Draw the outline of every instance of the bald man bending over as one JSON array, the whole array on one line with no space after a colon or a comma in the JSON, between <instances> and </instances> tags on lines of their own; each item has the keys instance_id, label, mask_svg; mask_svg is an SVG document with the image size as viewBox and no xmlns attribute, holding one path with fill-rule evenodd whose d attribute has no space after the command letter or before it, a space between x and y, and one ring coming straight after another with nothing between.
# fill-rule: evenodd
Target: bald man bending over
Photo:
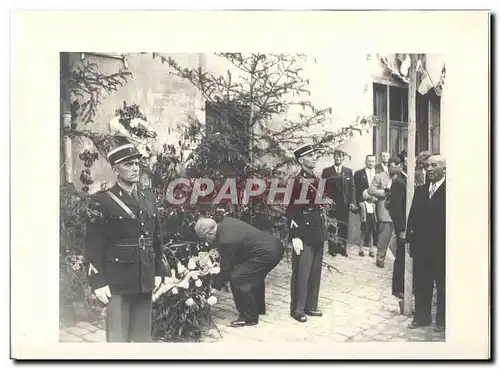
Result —
<instances>
[{"instance_id":1,"label":"bald man bending over","mask_svg":"<svg viewBox=\"0 0 500 369\"><path fill-rule=\"evenodd\" d=\"M230 283L236 308L239 313L239 318L229 324L233 327L240 327L257 324L259 320L259 314L265 314L265 286L264 282L267 275L280 261L284 253L284 248L280 240L269 233L260 230L240 220L226 216L218 225L212 218L200 218L194 227L197 236L217 248L221 257L221 271L214 279L213 287L219 290L228 279Z\"/></svg>"},{"instance_id":2,"label":"bald man bending over","mask_svg":"<svg viewBox=\"0 0 500 369\"><path fill-rule=\"evenodd\" d=\"M445 271L446 263L445 257L446 251L446 163L444 158L439 155L433 155L428 158L426 164L426 174L429 182L416 188L408 218L406 239L410 244L410 252L414 262L415 288L415 313L411 328L416 328L432 324L431 312L434 281L437 289L437 310L436 321L437 331L445 331L445 289L446 275Z\"/></svg>"}]
</instances>

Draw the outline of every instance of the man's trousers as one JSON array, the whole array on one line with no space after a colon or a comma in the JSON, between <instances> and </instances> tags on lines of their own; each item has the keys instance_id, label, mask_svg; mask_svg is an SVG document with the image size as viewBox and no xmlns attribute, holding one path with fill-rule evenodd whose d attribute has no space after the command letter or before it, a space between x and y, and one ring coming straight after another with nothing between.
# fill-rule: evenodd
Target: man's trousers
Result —
<instances>
[{"instance_id":1,"label":"man's trousers","mask_svg":"<svg viewBox=\"0 0 500 369\"><path fill-rule=\"evenodd\" d=\"M361 223L361 236L359 248L359 252L364 251L370 252L371 251L375 252L377 248L378 232L377 223L375 219L375 215L372 213L366 213L366 221Z\"/></svg>"},{"instance_id":2,"label":"man's trousers","mask_svg":"<svg viewBox=\"0 0 500 369\"><path fill-rule=\"evenodd\" d=\"M239 318L248 322L258 322L259 318L259 314L265 314L265 279L267 275L280 261L285 250L281 247L278 252L271 252L265 255L257 256L246 261L232 269L230 283L236 308L239 313Z\"/></svg>"},{"instance_id":3,"label":"man's trousers","mask_svg":"<svg viewBox=\"0 0 500 369\"><path fill-rule=\"evenodd\" d=\"M107 342L151 342L152 316L152 293L143 293L139 294L123 295L113 294L107 306L106 327L106 338Z\"/></svg>"},{"instance_id":4,"label":"man's trousers","mask_svg":"<svg viewBox=\"0 0 500 369\"><path fill-rule=\"evenodd\" d=\"M302 252L299 256L293 250L292 259L291 297L290 311L291 315L304 315L306 310L313 311L318 309L318 304L321 276L323 257L323 253L324 243L312 246L304 243Z\"/></svg>"},{"instance_id":5,"label":"man's trousers","mask_svg":"<svg viewBox=\"0 0 500 369\"><path fill-rule=\"evenodd\" d=\"M394 295L404 293L404 288L405 258L405 246L406 248L405 242L397 238L396 245L395 258L393 267L392 286L392 294Z\"/></svg>"},{"instance_id":6,"label":"man's trousers","mask_svg":"<svg viewBox=\"0 0 500 369\"><path fill-rule=\"evenodd\" d=\"M435 281L437 293L437 306L436 325L441 326L445 326L445 285L446 283L445 260L434 260L429 257L416 257L414 260L415 288L415 311L414 320L421 324L428 324L432 323L431 311L434 286Z\"/></svg>"},{"instance_id":7,"label":"man's trousers","mask_svg":"<svg viewBox=\"0 0 500 369\"><path fill-rule=\"evenodd\" d=\"M385 260L389 244L393 231L393 222L379 222L377 225L378 229L377 252L377 262L383 263Z\"/></svg>"}]
</instances>

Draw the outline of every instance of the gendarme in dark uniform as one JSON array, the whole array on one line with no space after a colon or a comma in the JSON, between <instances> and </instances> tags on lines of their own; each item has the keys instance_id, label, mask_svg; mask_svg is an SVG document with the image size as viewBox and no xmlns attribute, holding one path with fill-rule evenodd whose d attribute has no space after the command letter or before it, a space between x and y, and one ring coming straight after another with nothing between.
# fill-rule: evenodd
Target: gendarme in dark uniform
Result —
<instances>
[{"instance_id":1,"label":"gendarme in dark uniform","mask_svg":"<svg viewBox=\"0 0 500 369\"><path fill-rule=\"evenodd\" d=\"M294 150L295 158L302 164L302 169L295 181L291 198L286 213L292 242L294 246L292 253L291 305L290 310L291 316L299 322L307 321L306 315L315 316L323 315L318 309L318 304L324 245L328 238L324 220L322 216L320 205L315 203L319 182L313 171L316 161L313 148L309 144ZM308 187L306 204L294 204L295 200L299 199L303 185ZM303 244L299 255L295 249L297 239L301 240L297 243ZM324 198L320 194L319 198Z\"/></svg>"},{"instance_id":2,"label":"gendarme in dark uniform","mask_svg":"<svg viewBox=\"0 0 500 369\"><path fill-rule=\"evenodd\" d=\"M89 283L98 298L102 301L103 294L108 297L106 324L106 337L108 342L147 342L151 340L152 291L169 271L161 249L161 236L157 205L153 193L149 190L137 188L139 177L135 180L138 170L138 159L141 155L133 145L122 141L120 145L108 154L108 159L117 177L117 182L110 190L97 192L92 196L93 208L101 213L102 217L87 223L85 246L85 258Z\"/></svg>"}]
</instances>

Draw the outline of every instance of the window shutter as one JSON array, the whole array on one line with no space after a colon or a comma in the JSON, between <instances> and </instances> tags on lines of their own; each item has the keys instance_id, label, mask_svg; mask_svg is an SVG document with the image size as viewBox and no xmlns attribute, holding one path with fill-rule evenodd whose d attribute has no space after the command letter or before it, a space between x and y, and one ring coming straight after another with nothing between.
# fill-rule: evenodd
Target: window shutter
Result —
<instances>
[{"instance_id":1,"label":"window shutter","mask_svg":"<svg viewBox=\"0 0 500 369\"><path fill-rule=\"evenodd\" d=\"M374 151L379 158L381 152L388 151L387 144L387 132L388 118L387 114L388 110L388 102L387 89L385 85L374 83L373 86L373 93L374 115L380 119L380 121L377 127L374 127Z\"/></svg>"}]
</instances>

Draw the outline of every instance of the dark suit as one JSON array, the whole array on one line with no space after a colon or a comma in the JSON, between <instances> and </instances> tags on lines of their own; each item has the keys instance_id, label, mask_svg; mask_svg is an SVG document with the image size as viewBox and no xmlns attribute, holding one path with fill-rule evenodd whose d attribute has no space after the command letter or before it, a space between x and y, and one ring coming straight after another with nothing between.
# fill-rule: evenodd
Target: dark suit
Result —
<instances>
[{"instance_id":1,"label":"dark suit","mask_svg":"<svg viewBox=\"0 0 500 369\"><path fill-rule=\"evenodd\" d=\"M429 183L416 188L408 219L407 230L407 238L410 244L410 252L414 259L415 287L415 302L416 306L415 321L421 324L431 324L431 310L433 290L433 283L436 282L437 296L437 310L436 325L445 325L445 274L446 260L445 256L446 240L446 182L445 180L429 200Z\"/></svg>"},{"instance_id":2,"label":"dark suit","mask_svg":"<svg viewBox=\"0 0 500 369\"><path fill-rule=\"evenodd\" d=\"M262 231L247 223L231 217L224 217L222 221L218 223L215 244L220 254L220 261L221 271L216 277L213 284L214 288L220 289L226 281L230 280L235 305L242 319L249 322L257 322L260 314L265 314L265 279L267 275L280 261L284 253L284 248L280 240L268 232Z\"/></svg>"},{"instance_id":3,"label":"dark suit","mask_svg":"<svg viewBox=\"0 0 500 369\"><path fill-rule=\"evenodd\" d=\"M111 298L107 307L106 332L108 342L149 341L151 333L152 293L155 283L155 276L166 276L168 270L161 247L161 232L156 201L152 192L144 189L137 191L139 197L136 199L118 185L114 185L109 191L125 204L135 215L135 220L125 211L104 191L98 192L92 196L92 208L103 216L87 223L85 239L85 259L88 270L88 278L92 291L108 285L111 292Z\"/></svg>"},{"instance_id":4,"label":"dark suit","mask_svg":"<svg viewBox=\"0 0 500 369\"><path fill-rule=\"evenodd\" d=\"M407 178L405 174L400 173L393 179L389 196L386 202L386 206L390 214L393 224L397 239L397 248L395 254L395 258L393 270L392 285L392 293L396 295L397 294L404 293L404 281L405 259L405 240L400 238L398 235L406 230L406 190Z\"/></svg>"},{"instance_id":5,"label":"dark suit","mask_svg":"<svg viewBox=\"0 0 500 369\"><path fill-rule=\"evenodd\" d=\"M376 174L386 171L386 168L385 170L381 163L377 163L379 164L376 164L374 168L375 168Z\"/></svg>"},{"instance_id":6,"label":"dark suit","mask_svg":"<svg viewBox=\"0 0 500 369\"><path fill-rule=\"evenodd\" d=\"M366 219L361 218L361 228L362 242L360 242L360 249L361 251L363 246L370 247L370 238L373 246L377 247L377 241L378 235L377 224L375 214L375 206L372 204L373 212L371 213L366 212ZM354 175L355 190L356 202L361 209L363 205L365 207L363 196L363 191L369 188L369 180L367 176L366 168L356 171ZM377 174L376 169L372 173Z\"/></svg>"},{"instance_id":7,"label":"dark suit","mask_svg":"<svg viewBox=\"0 0 500 369\"><path fill-rule=\"evenodd\" d=\"M424 170L420 168L416 168L415 173L415 186L420 186L426 184L430 182Z\"/></svg>"},{"instance_id":8,"label":"dark suit","mask_svg":"<svg viewBox=\"0 0 500 369\"><path fill-rule=\"evenodd\" d=\"M340 244L335 246L346 249L348 234L349 210L349 205L354 204L355 202L355 187L353 174L351 169L342 165L341 173L337 173L335 166L328 167L323 170L321 178L327 178L326 185L326 192L330 198L335 202L334 215L338 222L338 235L340 240ZM334 251L334 245L328 245L331 253Z\"/></svg>"},{"instance_id":9,"label":"dark suit","mask_svg":"<svg viewBox=\"0 0 500 369\"><path fill-rule=\"evenodd\" d=\"M292 259L291 298L290 311L291 315L303 315L306 310L317 310L318 305L324 246L325 242L328 238L324 220L322 217L320 206L315 202L318 186L318 181L316 177L302 170L295 180L291 198L286 213L290 231L290 239L299 238L303 243L303 250L299 256L293 250ZM306 204L295 204L294 201L299 199L303 185L308 187Z\"/></svg>"}]
</instances>

